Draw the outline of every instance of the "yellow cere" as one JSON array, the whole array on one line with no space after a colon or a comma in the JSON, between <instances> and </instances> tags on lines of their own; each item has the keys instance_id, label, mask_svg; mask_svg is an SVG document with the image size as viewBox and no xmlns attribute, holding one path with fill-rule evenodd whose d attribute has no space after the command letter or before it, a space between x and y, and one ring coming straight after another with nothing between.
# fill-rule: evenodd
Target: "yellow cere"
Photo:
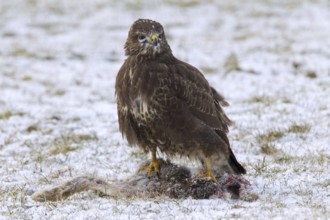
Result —
<instances>
[{"instance_id":1,"label":"yellow cere","mask_svg":"<svg viewBox=\"0 0 330 220\"><path fill-rule=\"evenodd\" d=\"M150 38L152 39L150 40L154 40L158 38L158 35L156 34L152 34Z\"/></svg>"}]
</instances>

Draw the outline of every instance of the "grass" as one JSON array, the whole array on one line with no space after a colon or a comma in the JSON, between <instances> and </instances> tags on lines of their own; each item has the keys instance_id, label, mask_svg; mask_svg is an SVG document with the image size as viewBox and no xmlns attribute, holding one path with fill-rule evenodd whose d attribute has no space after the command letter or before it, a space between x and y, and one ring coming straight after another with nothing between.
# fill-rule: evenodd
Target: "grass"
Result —
<instances>
[{"instance_id":1,"label":"grass","mask_svg":"<svg viewBox=\"0 0 330 220\"><path fill-rule=\"evenodd\" d=\"M295 158L292 157L287 155L283 155L283 156L279 158L276 160L274 161L279 164L280 164L284 165L282 164L287 164L291 162L295 162L294 161Z\"/></svg>"},{"instance_id":2,"label":"grass","mask_svg":"<svg viewBox=\"0 0 330 220\"><path fill-rule=\"evenodd\" d=\"M10 215L14 215L17 211L18 210L25 207L27 202L27 190L26 185L13 185L11 186L7 186L2 189L0 189L0 195L2 202L8 200L6 199L10 198L10 202L6 204L3 204L3 207L6 207L8 212Z\"/></svg>"},{"instance_id":3,"label":"grass","mask_svg":"<svg viewBox=\"0 0 330 220\"><path fill-rule=\"evenodd\" d=\"M79 145L83 144L83 142L99 140L95 134L81 134L69 133L56 138L55 138L51 144L53 147L50 152L50 155L65 154L69 152L78 150L82 147Z\"/></svg>"},{"instance_id":4,"label":"grass","mask_svg":"<svg viewBox=\"0 0 330 220\"><path fill-rule=\"evenodd\" d=\"M70 133L62 135L54 139L53 144L54 145L59 145L63 144L67 145L78 144L82 142L87 141L98 140L98 136L97 138L96 134L77 134L70 132Z\"/></svg>"},{"instance_id":5,"label":"grass","mask_svg":"<svg viewBox=\"0 0 330 220\"><path fill-rule=\"evenodd\" d=\"M276 148L275 147L274 143L261 143L260 146L261 152L268 155L271 155L277 152Z\"/></svg>"},{"instance_id":6,"label":"grass","mask_svg":"<svg viewBox=\"0 0 330 220\"><path fill-rule=\"evenodd\" d=\"M271 102L271 101L270 97L264 96L254 96L256 97L252 97L249 101L249 102L254 103L264 103L266 104Z\"/></svg>"},{"instance_id":7,"label":"grass","mask_svg":"<svg viewBox=\"0 0 330 220\"><path fill-rule=\"evenodd\" d=\"M9 119L12 115L13 117L13 113L10 111L5 111L1 113L0 114L0 120Z\"/></svg>"},{"instance_id":8,"label":"grass","mask_svg":"<svg viewBox=\"0 0 330 220\"><path fill-rule=\"evenodd\" d=\"M306 133L310 131L311 127L311 125L307 124L302 124L295 123L291 124L291 125L288 130L288 132L293 133Z\"/></svg>"},{"instance_id":9,"label":"grass","mask_svg":"<svg viewBox=\"0 0 330 220\"><path fill-rule=\"evenodd\" d=\"M31 81L32 79L33 78L29 75L24 75L22 78L23 81Z\"/></svg>"},{"instance_id":10,"label":"grass","mask_svg":"<svg viewBox=\"0 0 330 220\"><path fill-rule=\"evenodd\" d=\"M268 96L264 95L259 95L257 96L252 97L246 102L250 104L250 103L254 105L257 104L253 111L253 113L259 117L263 117L261 116L263 115L265 110L265 106L267 106L267 107L275 104L276 99L273 97Z\"/></svg>"},{"instance_id":11,"label":"grass","mask_svg":"<svg viewBox=\"0 0 330 220\"><path fill-rule=\"evenodd\" d=\"M317 75L315 71L307 71L306 73L306 77L313 79L317 78Z\"/></svg>"},{"instance_id":12,"label":"grass","mask_svg":"<svg viewBox=\"0 0 330 220\"><path fill-rule=\"evenodd\" d=\"M259 144L263 143L267 143L275 141L281 138L286 135L286 130L270 130L269 132L264 134L260 134L256 137L257 141Z\"/></svg>"},{"instance_id":13,"label":"grass","mask_svg":"<svg viewBox=\"0 0 330 220\"><path fill-rule=\"evenodd\" d=\"M264 156L262 160L261 160L253 166L253 168L255 172L256 175L260 175L264 173L265 172L267 168L266 159Z\"/></svg>"},{"instance_id":14,"label":"grass","mask_svg":"<svg viewBox=\"0 0 330 220\"><path fill-rule=\"evenodd\" d=\"M56 138L52 141L50 143L46 143L47 147L42 147L30 146L32 149L31 154L34 161L39 164L43 161L52 156L55 156L61 154L65 154L79 150L88 142L93 141L97 141L98 139L96 135L94 134L77 134L68 132L70 133L63 135L62 135ZM51 146L50 148L47 146Z\"/></svg>"},{"instance_id":15,"label":"grass","mask_svg":"<svg viewBox=\"0 0 330 220\"><path fill-rule=\"evenodd\" d=\"M280 102L288 104L293 102L292 101L289 97L285 96L277 97L273 97L265 95L258 95L260 96L255 96L251 98L246 102L251 103L256 103L263 104L267 106L274 105L276 105L276 102Z\"/></svg>"},{"instance_id":16,"label":"grass","mask_svg":"<svg viewBox=\"0 0 330 220\"><path fill-rule=\"evenodd\" d=\"M71 151L74 151L80 148L78 147L73 147L66 145L58 145L54 147L50 152L51 155L64 154L65 154Z\"/></svg>"},{"instance_id":17,"label":"grass","mask_svg":"<svg viewBox=\"0 0 330 220\"><path fill-rule=\"evenodd\" d=\"M36 51L28 50L28 49L21 47L16 47L11 51L10 56L16 57L20 57L33 58L44 60L52 60L57 59L48 51L42 51L44 52ZM22 79L26 81L30 80L31 79L25 80L24 78Z\"/></svg>"},{"instance_id":18,"label":"grass","mask_svg":"<svg viewBox=\"0 0 330 220\"><path fill-rule=\"evenodd\" d=\"M224 67L226 71L226 73L228 73L234 71L239 71L243 70L241 68L237 57L236 54L230 54L226 59L224 63Z\"/></svg>"},{"instance_id":19,"label":"grass","mask_svg":"<svg viewBox=\"0 0 330 220\"><path fill-rule=\"evenodd\" d=\"M202 73L205 74L213 74L217 72L218 70L216 68L206 67L208 66L204 66L200 67Z\"/></svg>"},{"instance_id":20,"label":"grass","mask_svg":"<svg viewBox=\"0 0 330 220\"><path fill-rule=\"evenodd\" d=\"M304 123L298 124L300 123L294 122L288 127L290 128L277 129L273 129L268 131L268 132L261 134L256 135L256 140L260 148L261 152L267 155L273 155L279 152L276 148L276 144L275 143L282 138L291 133L296 134L304 134L309 132L311 128L311 125Z\"/></svg>"},{"instance_id":21,"label":"grass","mask_svg":"<svg viewBox=\"0 0 330 220\"><path fill-rule=\"evenodd\" d=\"M149 154L147 154L142 151L134 151L130 153L130 156L136 158L142 158L142 160L147 160L148 156L147 155Z\"/></svg>"},{"instance_id":22,"label":"grass","mask_svg":"<svg viewBox=\"0 0 330 220\"><path fill-rule=\"evenodd\" d=\"M25 113L23 112L14 112L7 110L1 113L0 114L0 120L5 120L11 118L13 116L19 116L21 117L25 115Z\"/></svg>"},{"instance_id":23,"label":"grass","mask_svg":"<svg viewBox=\"0 0 330 220\"><path fill-rule=\"evenodd\" d=\"M309 189L298 189L294 191L295 194L299 196L311 196L313 195L313 191Z\"/></svg>"},{"instance_id":24,"label":"grass","mask_svg":"<svg viewBox=\"0 0 330 220\"><path fill-rule=\"evenodd\" d=\"M36 131L40 131L41 129L39 125L40 124L35 124L28 126L26 129L26 131L29 133Z\"/></svg>"},{"instance_id":25,"label":"grass","mask_svg":"<svg viewBox=\"0 0 330 220\"><path fill-rule=\"evenodd\" d=\"M168 4L172 4L176 5L180 7L191 7L199 5L197 4L201 4L209 1L192 0L179 1L175 0L166 0L166 1Z\"/></svg>"},{"instance_id":26,"label":"grass","mask_svg":"<svg viewBox=\"0 0 330 220\"><path fill-rule=\"evenodd\" d=\"M312 159L316 161L319 165L322 165L326 163L330 163L330 157L329 153L328 153L323 150L321 151L319 151L315 157L314 155Z\"/></svg>"},{"instance_id":27,"label":"grass","mask_svg":"<svg viewBox=\"0 0 330 220\"><path fill-rule=\"evenodd\" d=\"M324 188L326 188L330 187L330 179L326 180L323 184L320 185ZM330 197L330 193L329 191L329 195Z\"/></svg>"}]
</instances>

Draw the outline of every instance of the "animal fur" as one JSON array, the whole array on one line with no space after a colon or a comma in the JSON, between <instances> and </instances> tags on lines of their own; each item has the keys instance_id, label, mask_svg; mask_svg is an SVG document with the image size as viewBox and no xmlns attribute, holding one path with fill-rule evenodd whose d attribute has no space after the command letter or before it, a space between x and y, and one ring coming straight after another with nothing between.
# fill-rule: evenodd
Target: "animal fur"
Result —
<instances>
[{"instance_id":1,"label":"animal fur","mask_svg":"<svg viewBox=\"0 0 330 220\"><path fill-rule=\"evenodd\" d=\"M219 178L217 184L209 179L201 179L192 175L190 170L185 167L176 165L168 161L162 161L160 176L155 174L148 178L145 171L139 171L134 175L126 180L115 182L108 182L102 179L95 177L83 176L77 177L62 183L36 192L31 196L33 200L40 202L51 201L59 201L64 200L73 195L85 191L92 190L100 194L118 198L140 197L147 198L153 198L159 196L166 196L170 198L179 199L193 198L194 199L238 199L246 201L254 201L259 197L254 193L251 190L249 181L238 175L224 175Z\"/></svg>"}]
</instances>

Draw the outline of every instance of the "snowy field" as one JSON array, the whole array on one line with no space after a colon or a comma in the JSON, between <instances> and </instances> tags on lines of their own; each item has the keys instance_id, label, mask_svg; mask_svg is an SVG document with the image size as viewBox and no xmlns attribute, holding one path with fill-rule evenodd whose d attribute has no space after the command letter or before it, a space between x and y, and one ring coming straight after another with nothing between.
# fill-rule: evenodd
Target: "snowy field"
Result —
<instances>
[{"instance_id":1,"label":"snowy field","mask_svg":"<svg viewBox=\"0 0 330 220\"><path fill-rule=\"evenodd\" d=\"M294 0L286 1L268 0L242 1L190 0L178 1L134 0L126 1L104 0L0 0L0 219L330 219L330 2L326 0ZM117 72L125 58L123 47L130 26L137 18L148 18L156 20L163 24L174 54L180 59L190 63L202 70L211 84L227 98L231 106L225 109L230 118L236 122L229 134L233 149L238 159L248 170L246 177L259 197L254 203L237 200L175 200L164 197L124 199L98 196L91 192L85 192L75 195L64 201L39 203L32 200L30 196L35 191L80 175L89 175L103 178L109 181L125 179L134 174L138 166L150 157L136 148L130 148L118 131L114 85ZM196 164L185 159L174 159L173 162L193 168Z\"/></svg>"}]
</instances>

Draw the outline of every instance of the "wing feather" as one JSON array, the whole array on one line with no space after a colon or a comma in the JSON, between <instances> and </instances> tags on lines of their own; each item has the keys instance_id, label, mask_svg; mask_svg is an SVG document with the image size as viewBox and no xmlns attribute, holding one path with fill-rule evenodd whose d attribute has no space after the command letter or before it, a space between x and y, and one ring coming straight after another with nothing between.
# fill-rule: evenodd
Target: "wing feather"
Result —
<instances>
[{"instance_id":1,"label":"wing feather","mask_svg":"<svg viewBox=\"0 0 330 220\"><path fill-rule=\"evenodd\" d=\"M172 71L177 74L173 74L174 78L173 87L176 92L176 96L182 101L184 102L189 109L191 113L203 123L211 127L216 130L219 130L224 132L228 132L228 127L231 123L230 119L227 116L223 110L223 106L228 106L228 102L213 88L209 85L207 81L203 75L199 70L192 66L188 64L181 61L177 61L176 65L174 65Z\"/></svg>"}]
</instances>

